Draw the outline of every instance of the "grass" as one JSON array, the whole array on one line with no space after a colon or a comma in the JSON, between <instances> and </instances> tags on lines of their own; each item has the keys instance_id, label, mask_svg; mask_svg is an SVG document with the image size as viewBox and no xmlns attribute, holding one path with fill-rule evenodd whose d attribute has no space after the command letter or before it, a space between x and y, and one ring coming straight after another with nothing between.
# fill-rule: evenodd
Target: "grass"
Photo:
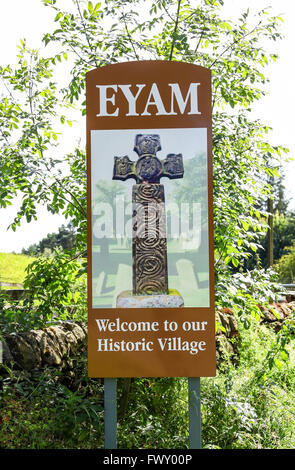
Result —
<instances>
[{"instance_id":1,"label":"grass","mask_svg":"<svg viewBox=\"0 0 295 470\"><path fill-rule=\"evenodd\" d=\"M37 377L33 378L23 371L16 377L9 377L12 381L9 387L4 385L3 397L0 407L0 448L17 449L90 448L103 446L102 392L102 386L95 381L85 384L82 391L77 383L78 390L74 392L60 381L60 372L52 370L46 370ZM89 382L85 376L85 369L82 378Z\"/></svg>"},{"instance_id":2,"label":"grass","mask_svg":"<svg viewBox=\"0 0 295 470\"><path fill-rule=\"evenodd\" d=\"M20 254L4 253L0 253L0 282L18 283L22 284L25 278L26 274L25 269L29 264L35 260L35 258Z\"/></svg>"}]
</instances>

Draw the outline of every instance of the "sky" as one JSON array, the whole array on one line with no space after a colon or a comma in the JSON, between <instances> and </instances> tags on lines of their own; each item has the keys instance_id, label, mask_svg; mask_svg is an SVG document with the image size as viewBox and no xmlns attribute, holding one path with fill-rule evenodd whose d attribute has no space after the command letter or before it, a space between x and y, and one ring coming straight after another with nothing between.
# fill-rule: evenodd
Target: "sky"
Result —
<instances>
[{"instance_id":1,"label":"sky","mask_svg":"<svg viewBox=\"0 0 295 470\"><path fill-rule=\"evenodd\" d=\"M268 95L258 102L253 108L252 117L261 119L263 123L272 127L273 131L269 137L270 142L276 145L281 145L290 149L289 157L295 156L294 121L293 111L295 104L294 77L295 73L294 48L295 44L295 0L224 0L224 9L229 18L238 15L240 11L248 8L252 11L271 6L274 14L278 14L284 18L282 29L284 40L270 43L270 50L281 57L264 71L271 81L267 86ZM40 0L11 0L7 3L2 0L0 8L0 65L14 63L20 39L26 38L28 46L34 48L42 48L42 35L55 25L52 21L55 15L50 8L44 7ZM19 252L30 245L39 241L49 233L57 231L59 226L68 222L62 216L49 214L45 208L40 208L38 212L38 220L30 223L22 222L15 232L11 230L7 231L7 226L13 221L18 205L17 199L9 209L0 209L0 252ZM295 209L295 191L294 187L295 173L295 160L285 165L286 179L285 177L286 195L291 200L289 207ZM71 0L62 0L62 4L65 8L72 3Z\"/></svg>"}]
</instances>

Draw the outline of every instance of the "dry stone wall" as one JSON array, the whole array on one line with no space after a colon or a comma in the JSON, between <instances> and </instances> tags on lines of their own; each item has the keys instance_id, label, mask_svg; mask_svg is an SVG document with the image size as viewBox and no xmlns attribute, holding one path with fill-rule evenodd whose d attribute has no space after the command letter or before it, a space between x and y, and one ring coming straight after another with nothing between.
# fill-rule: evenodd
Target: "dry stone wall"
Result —
<instances>
[{"instance_id":1,"label":"dry stone wall","mask_svg":"<svg viewBox=\"0 0 295 470\"><path fill-rule=\"evenodd\" d=\"M291 302L274 303L270 305L267 308L263 306L259 306L262 313L262 317L261 321L266 324L272 326L275 332L279 331L281 327L283 322L291 315L295 313L295 301Z\"/></svg>"},{"instance_id":2,"label":"dry stone wall","mask_svg":"<svg viewBox=\"0 0 295 470\"><path fill-rule=\"evenodd\" d=\"M37 371L47 366L51 366L60 370L68 369L71 365L71 358L79 351L86 351L87 347L87 325L82 323L78 323L67 321L43 329L33 330L21 333L12 333L3 337L3 361L5 365L17 370ZM216 322L218 327L216 333L216 350L217 364L219 365L226 356L230 355L232 361L237 363L239 355L239 339L238 322L232 310L228 308L223 308L220 310L216 311ZM261 321L272 326L276 332L281 328L283 321L295 311L295 302L288 303L281 303L273 304L268 307L260 306L262 314Z\"/></svg>"},{"instance_id":3,"label":"dry stone wall","mask_svg":"<svg viewBox=\"0 0 295 470\"><path fill-rule=\"evenodd\" d=\"M47 328L20 333L13 333L5 336L3 343L3 363L14 369L22 369L26 370L41 369L47 366L52 366L61 369L68 366L71 357L80 349L86 348L87 344L87 326L84 324L67 321Z\"/></svg>"},{"instance_id":4,"label":"dry stone wall","mask_svg":"<svg viewBox=\"0 0 295 470\"><path fill-rule=\"evenodd\" d=\"M232 310L228 308L223 308L216 311L216 355L217 365L219 365L226 357L230 356L231 360L235 363L237 363L239 354L238 347L238 340L239 336L238 327L238 323L236 318Z\"/></svg>"}]
</instances>

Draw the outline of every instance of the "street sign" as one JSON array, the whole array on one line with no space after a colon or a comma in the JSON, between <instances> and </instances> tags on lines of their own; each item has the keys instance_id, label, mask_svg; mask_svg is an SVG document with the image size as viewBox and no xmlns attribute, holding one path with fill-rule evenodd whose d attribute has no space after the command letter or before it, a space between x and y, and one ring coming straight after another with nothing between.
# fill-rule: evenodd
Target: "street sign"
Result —
<instances>
[{"instance_id":1,"label":"street sign","mask_svg":"<svg viewBox=\"0 0 295 470\"><path fill-rule=\"evenodd\" d=\"M216 371L214 297L212 172L211 75L208 69L187 63L159 61L139 61L111 65L88 72L86 82L87 137L88 257L88 360L90 377L191 377L214 376Z\"/></svg>"}]
</instances>

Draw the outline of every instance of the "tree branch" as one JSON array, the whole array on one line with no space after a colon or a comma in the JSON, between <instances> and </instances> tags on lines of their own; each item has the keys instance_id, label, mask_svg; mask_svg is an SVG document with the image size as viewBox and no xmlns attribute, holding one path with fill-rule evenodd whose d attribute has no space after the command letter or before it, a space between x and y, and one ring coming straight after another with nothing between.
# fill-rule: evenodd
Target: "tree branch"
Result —
<instances>
[{"instance_id":1,"label":"tree branch","mask_svg":"<svg viewBox=\"0 0 295 470\"><path fill-rule=\"evenodd\" d=\"M75 0L75 1L79 14L84 31L87 42L90 49L90 51L92 51L92 47L91 42L88 35L85 23L83 17L80 7L79 2L79 0ZM99 67L98 63L95 56L94 55L94 59L96 67Z\"/></svg>"},{"instance_id":2,"label":"tree branch","mask_svg":"<svg viewBox=\"0 0 295 470\"><path fill-rule=\"evenodd\" d=\"M176 39L176 35L178 27L179 19L179 15L181 3L182 0L178 0L177 13L175 23L175 27L172 36L173 37L170 54L169 59L170 62L172 60L173 52L175 44Z\"/></svg>"},{"instance_id":3,"label":"tree branch","mask_svg":"<svg viewBox=\"0 0 295 470\"><path fill-rule=\"evenodd\" d=\"M217 61L221 57L229 50L231 49L238 43L245 38L250 35L260 26L262 22L260 21L254 28L243 36L234 40L233 43L228 45L216 58L208 67L209 68L213 67L213 66Z\"/></svg>"},{"instance_id":4,"label":"tree branch","mask_svg":"<svg viewBox=\"0 0 295 470\"><path fill-rule=\"evenodd\" d=\"M126 20L123 14L123 19L128 38L130 42L131 46L135 56L136 60L140 60L138 55L135 49L133 41L130 34L129 30L127 26Z\"/></svg>"}]
</instances>

